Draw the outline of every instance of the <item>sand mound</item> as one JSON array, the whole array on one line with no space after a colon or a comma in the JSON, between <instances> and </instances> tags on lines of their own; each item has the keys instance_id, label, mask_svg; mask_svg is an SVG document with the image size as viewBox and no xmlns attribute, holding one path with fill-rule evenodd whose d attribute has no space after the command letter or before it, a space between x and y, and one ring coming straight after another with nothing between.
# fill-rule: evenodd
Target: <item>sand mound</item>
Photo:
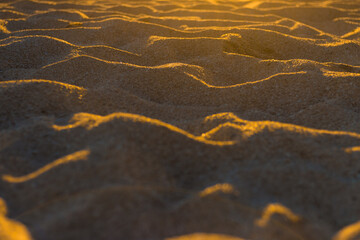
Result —
<instances>
[{"instance_id":1,"label":"sand mound","mask_svg":"<svg viewBox=\"0 0 360 240\"><path fill-rule=\"evenodd\" d=\"M265 240L312 239L354 240L359 238L360 194L360 60L359 24L360 4L355 1L215 1L211 0L155 1L70 1L6 0L0 5L0 239L45 239L166 239L177 240L218 239L239 240L244 239Z\"/></svg>"},{"instance_id":2,"label":"sand mound","mask_svg":"<svg viewBox=\"0 0 360 240\"><path fill-rule=\"evenodd\" d=\"M7 211L6 206L2 199L0 199L0 230L1 228L0 235L1 239L8 240L31 240L31 237L28 231L25 226L22 225L22 224L15 221L11 220L6 217Z\"/></svg>"}]
</instances>

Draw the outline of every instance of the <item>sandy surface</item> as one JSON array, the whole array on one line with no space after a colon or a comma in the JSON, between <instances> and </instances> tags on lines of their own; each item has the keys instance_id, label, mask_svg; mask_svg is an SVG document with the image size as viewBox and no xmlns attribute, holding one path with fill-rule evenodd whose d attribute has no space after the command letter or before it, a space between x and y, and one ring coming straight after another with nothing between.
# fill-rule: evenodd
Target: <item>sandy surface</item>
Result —
<instances>
[{"instance_id":1,"label":"sandy surface","mask_svg":"<svg viewBox=\"0 0 360 240\"><path fill-rule=\"evenodd\" d=\"M360 240L360 1L331 0L327 1L226 1L214 0L88 1L64 1L1 0L0 8L0 239L13 240L143 239L148 240L252 239L257 240Z\"/></svg>"}]
</instances>

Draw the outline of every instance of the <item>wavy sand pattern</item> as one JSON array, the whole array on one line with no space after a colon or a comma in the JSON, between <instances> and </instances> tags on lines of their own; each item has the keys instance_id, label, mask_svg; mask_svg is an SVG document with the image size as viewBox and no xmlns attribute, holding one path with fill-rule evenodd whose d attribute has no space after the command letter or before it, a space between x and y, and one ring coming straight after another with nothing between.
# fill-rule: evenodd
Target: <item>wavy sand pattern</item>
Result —
<instances>
[{"instance_id":1,"label":"wavy sand pattern","mask_svg":"<svg viewBox=\"0 0 360 240\"><path fill-rule=\"evenodd\" d=\"M360 1L330 0L326 1L306 0L290 1L265 0L261 1L239 0L160 0L142 1L138 0L66 1L2 0L0 7L0 238L8 240L136 239L171 240L223 239L284 240L353 240L360 238Z\"/></svg>"}]
</instances>

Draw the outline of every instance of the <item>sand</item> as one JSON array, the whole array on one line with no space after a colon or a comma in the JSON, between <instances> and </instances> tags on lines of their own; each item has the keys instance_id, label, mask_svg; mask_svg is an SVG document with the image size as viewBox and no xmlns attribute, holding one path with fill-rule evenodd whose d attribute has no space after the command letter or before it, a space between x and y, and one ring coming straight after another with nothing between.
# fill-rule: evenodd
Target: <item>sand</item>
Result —
<instances>
[{"instance_id":1,"label":"sand","mask_svg":"<svg viewBox=\"0 0 360 240\"><path fill-rule=\"evenodd\" d=\"M293 1L207 0L129 0L73 1L1 0L0 5L0 239L9 240L141 239L148 240L246 240L360 240L360 1L330 0L326 1L306 0Z\"/></svg>"}]
</instances>

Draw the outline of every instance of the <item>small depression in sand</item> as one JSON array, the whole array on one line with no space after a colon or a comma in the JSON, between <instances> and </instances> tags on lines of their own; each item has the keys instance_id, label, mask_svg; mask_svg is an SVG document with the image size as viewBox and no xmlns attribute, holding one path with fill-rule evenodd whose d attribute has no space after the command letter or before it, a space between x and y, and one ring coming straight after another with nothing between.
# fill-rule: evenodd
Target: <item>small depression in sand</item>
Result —
<instances>
[{"instance_id":1,"label":"small depression in sand","mask_svg":"<svg viewBox=\"0 0 360 240\"><path fill-rule=\"evenodd\" d=\"M330 0L326 1L310 0L198 0L104 0L98 1L72 0L2 0L0 4L0 240L76 240L80 239L109 240L220 240L360 240L360 1Z\"/></svg>"}]
</instances>

